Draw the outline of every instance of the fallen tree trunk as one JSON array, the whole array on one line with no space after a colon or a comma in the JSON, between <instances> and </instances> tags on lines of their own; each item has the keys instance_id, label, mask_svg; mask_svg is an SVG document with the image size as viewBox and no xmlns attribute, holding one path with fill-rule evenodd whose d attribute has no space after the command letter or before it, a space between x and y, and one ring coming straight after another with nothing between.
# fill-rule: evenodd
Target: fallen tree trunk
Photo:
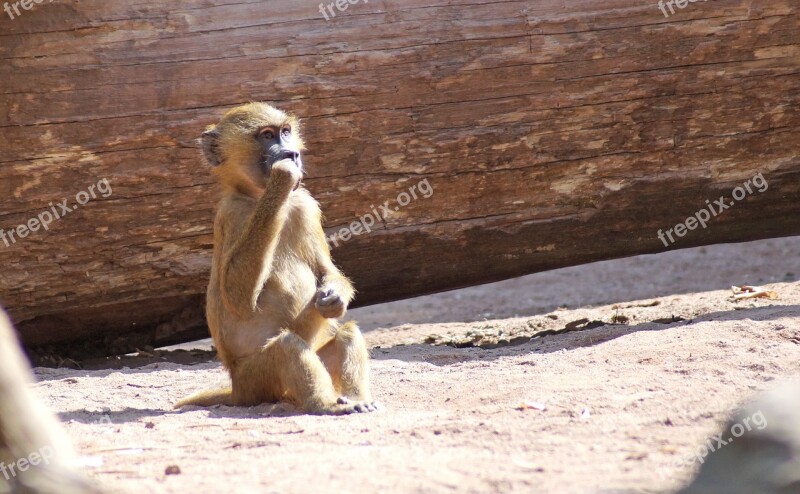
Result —
<instances>
[{"instance_id":1,"label":"fallen tree trunk","mask_svg":"<svg viewBox=\"0 0 800 494\"><path fill-rule=\"evenodd\" d=\"M0 150L1 226L8 235L0 240L0 294L29 346L50 345L64 352L72 341L97 353L123 352L142 345L174 343L206 335L202 308L209 269L215 192L208 169L200 162L194 139L228 107L251 100L269 101L302 117L305 127L309 188L321 202L336 262L356 281L359 306L467 286L585 262L708 244L800 234L800 5L794 0L720 0L661 11L654 1L508 1L479 3L456 0L356 3L341 12L305 2L186 1L179 8L154 2L91 1L40 4L1 24ZM702 222L686 222L722 196L733 205ZM750 179L750 191L736 201L733 192ZM753 184L759 173L767 189Z\"/></svg>"}]
</instances>

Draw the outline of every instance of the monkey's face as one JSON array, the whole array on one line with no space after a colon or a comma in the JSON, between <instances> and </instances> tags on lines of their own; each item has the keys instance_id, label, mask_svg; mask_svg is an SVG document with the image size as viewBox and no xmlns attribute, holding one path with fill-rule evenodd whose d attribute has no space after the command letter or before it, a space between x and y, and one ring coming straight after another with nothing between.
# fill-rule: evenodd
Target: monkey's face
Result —
<instances>
[{"instance_id":1,"label":"monkey's face","mask_svg":"<svg viewBox=\"0 0 800 494\"><path fill-rule=\"evenodd\" d=\"M217 125L209 127L203 134L201 142L206 160L216 169L216 173L225 184L236 188L243 189L249 193L255 190L263 191L267 185L273 165L279 161L287 159L292 160L301 171L303 170L301 155L304 146L299 134L299 123L297 119L269 105L262 103L251 103L230 110Z\"/></svg>"},{"instance_id":2,"label":"monkey's face","mask_svg":"<svg viewBox=\"0 0 800 494\"><path fill-rule=\"evenodd\" d=\"M271 173L272 166L277 162L286 159L292 160L302 172L303 168L299 145L291 121L285 121L281 126L267 125L259 129L256 138L260 152L258 163L262 177L268 178Z\"/></svg>"}]
</instances>

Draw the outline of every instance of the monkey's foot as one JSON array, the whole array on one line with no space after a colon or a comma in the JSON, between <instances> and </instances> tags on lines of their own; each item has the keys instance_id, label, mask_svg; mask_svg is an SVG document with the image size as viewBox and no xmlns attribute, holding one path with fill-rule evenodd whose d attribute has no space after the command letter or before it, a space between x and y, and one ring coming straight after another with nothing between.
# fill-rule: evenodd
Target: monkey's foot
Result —
<instances>
[{"instance_id":1,"label":"monkey's foot","mask_svg":"<svg viewBox=\"0 0 800 494\"><path fill-rule=\"evenodd\" d=\"M322 415L345 415L357 413L366 413L378 411L381 407L378 402L354 401L344 397L340 397L335 404L328 406L323 406L309 411L312 413Z\"/></svg>"},{"instance_id":2,"label":"monkey's foot","mask_svg":"<svg viewBox=\"0 0 800 494\"><path fill-rule=\"evenodd\" d=\"M350 399L345 397L341 397L338 401L339 404L346 405L350 405L354 406L355 413L364 413L375 412L383 409L382 405L377 401L354 401Z\"/></svg>"}]
</instances>

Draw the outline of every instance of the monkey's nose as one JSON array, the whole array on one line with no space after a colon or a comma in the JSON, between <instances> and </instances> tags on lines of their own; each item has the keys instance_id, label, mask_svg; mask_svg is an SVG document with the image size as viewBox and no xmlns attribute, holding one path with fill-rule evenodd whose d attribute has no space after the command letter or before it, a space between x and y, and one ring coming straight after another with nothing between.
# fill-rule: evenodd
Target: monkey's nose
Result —
<instances>
[{"instance_id":1,"label":"monkey's nose","mask_svg":"<svg viewBox=\"0 0 800 494\"><path fill-rule=\"evenodd\" d=\"M297 162L300 157L300 153L295 151L289 150L282 150L280 158L281 160L285 159L289 159L295 162Z\"/></svg>"}]
</instances>

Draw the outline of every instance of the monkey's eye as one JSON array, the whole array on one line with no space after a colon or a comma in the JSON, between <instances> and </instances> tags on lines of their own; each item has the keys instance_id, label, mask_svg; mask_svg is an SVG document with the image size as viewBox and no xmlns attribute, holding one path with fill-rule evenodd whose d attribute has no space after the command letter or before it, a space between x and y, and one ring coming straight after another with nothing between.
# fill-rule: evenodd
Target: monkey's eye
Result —
<instances>
[{"instance_id":1,"label":"monkey's eye","mask_svg":"<svg viewBox=\"0 0 800 494\"><path fill-rule=\"evenodd\" d=\"M291 129L290 127L286 127L282 129L281 132L282 137L287 138L291 135Z\"/></svg>"},{"instance_id":2,"label":"monkey's eye","mask_svg":"<svg viewBox=\"0 0 800 494\"><path fill-rule=\"evenodd\" d=\"M261 132L261 136L269 140L276 138L273 131L269 129L266 129Z\"/></svg>"}]
</instances>

